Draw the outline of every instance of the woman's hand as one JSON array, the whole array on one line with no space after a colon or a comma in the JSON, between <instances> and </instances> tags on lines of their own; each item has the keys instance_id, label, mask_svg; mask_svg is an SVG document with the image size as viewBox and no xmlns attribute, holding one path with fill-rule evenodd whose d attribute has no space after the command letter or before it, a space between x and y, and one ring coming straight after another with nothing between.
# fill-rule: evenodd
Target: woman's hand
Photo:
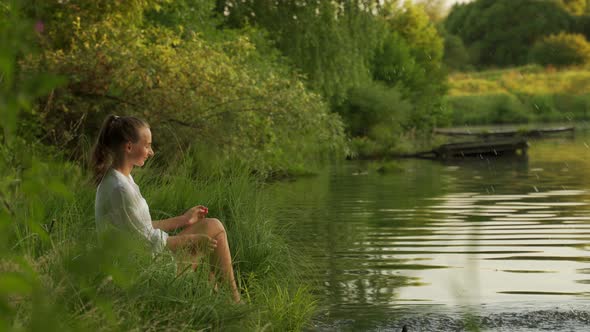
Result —
<instances>
[{"instance_id":1,"label":"woman's hand","mask_svg":"<svg viewBox=\"0 0 590 332\"><path fill-rule=\"evenodd\" d=\"M186 222L186 226L189 226L194 224L205 218L208 212L208 208L204 206L200 205L199 205L190 209L183 215L185 218Z\"/></svg>"},{"instance_id":2,"label":"woman's hand","mask_svg":"<svg viewBox=\"0 0 590 332\"><path fill-rule=\"evenodd\" d=\"M214 251L217 247L217 240L206 235L202 234L192 234L193 237L197 248L203 251Z\"/></svg>"},{"instance_id":3,"label":"woman's hand","mask_svg":"<svg viewBox=\"0 0 590 332\"><path fill-rule=\"evenodd\" d=\"M169 236L166 245L169 248L174 251L186 249L193 250L197 252L201 252L214 251L217 247L217 240L208 236L204 234L188 234L190 235L185 235Z\"/></svg>"}]
</instances>

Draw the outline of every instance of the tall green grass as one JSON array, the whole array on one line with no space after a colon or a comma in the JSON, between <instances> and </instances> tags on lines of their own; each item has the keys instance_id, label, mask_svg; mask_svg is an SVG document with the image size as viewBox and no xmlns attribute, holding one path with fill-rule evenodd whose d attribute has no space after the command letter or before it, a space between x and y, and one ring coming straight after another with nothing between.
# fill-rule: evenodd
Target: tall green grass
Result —
<instances>
[{"instance_id":1,"label":"tall green grass","mask_svg":"<svg viewBox=\"0 0 590 332\"><path fill-rule=\"evenodd\" d=\"M213 160L190 150L172 163L138 170L132 174L149 204L154 220L178 215L194 205L201 204L209 206L209 216L218 218L225 224L234 260L234 267L245 305L232 304L229 291L222 286L216 293L209 284L204 262L196 272L183 271L178 258L167 252L154 257L139 244L120 233L110 233L102 242L97 239L94 222L94 202L95 188L88 182L88 175L78 165L61 161L43 162L41 169L33 171L34 165L14 165L4 159L0 166L2 176L20 179L3 199L13 212L13 222L8 229L11 235L8 246L16 259L6 259L0 266L3 276L12 274L27 275L37 279L35 287L10 301L12 316L7 325L11 329L55 331L67 330L118 331L122 330L171 331L220 330L246 330L285 331L300 330L308 323L315 308L315 301L302 279L302 261L286 243L282 233L286 225L277 224L272 199L264 189L265 184L237 162ZM32 215L41 222L39 228L28 221ZM22 256L29 264L14 264ZM8 285L4 277L0 281L0 288ZM28 273L26 266L33 266Z\"/></svg>"},{"instance_id":2,"label":"tall green grass","mask_svg":"<svg viewBox=\"0 0 590 332\"><path fill-rule=\"evenodd\" d=\"M450 90L445 100L452 125L469 125L536 122L561 122L585 120L590 119L590 71L584 68L572 68L561 70L557 70L551 67L545 68L538 66L526 66L518 68L500 69L469 73L457 73L449 77Z\"/></svg>"}]
</instances>

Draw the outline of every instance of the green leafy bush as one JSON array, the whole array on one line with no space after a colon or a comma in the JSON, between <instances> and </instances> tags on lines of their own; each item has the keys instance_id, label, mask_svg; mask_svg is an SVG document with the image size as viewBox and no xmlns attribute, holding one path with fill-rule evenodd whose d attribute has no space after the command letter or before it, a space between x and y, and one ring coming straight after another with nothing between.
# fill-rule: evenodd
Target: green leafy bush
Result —
<instances>
[{"instance_id":1,"label":"green leafy bush","mask_svg":"<svg viewBox=\"0 0 590 332\"><path fill-rule=\"evenodd\" d=\"M530 59L535 62L542 65L552 65L560 67L574 65L583 65L590 62L590 44L582 34L570 34L562 32L558 34L548 36L537 42L531 50L530 55Z\"/></svg>"},{"instance_id":2,"label":"green leafy bush","mask_svg":"<svg viewBox=\"0 0 590 332\"><path fill-rule=\"evenodd\" d=\"M477 95L455 96L451 98L447 98L447 103L451 113L452 123L456 125L493 124L512 123L520 123L527 122L533 117L525 106L515 96L507 94L494 94L492 95Z\"/></svg>"},{"instance_id":3,"label":"green leafy bush","mask_svg":"<svg viewBox=\"0 0 590 332\"><path fill-rule=\"evenodd\" d=\"M363 156L375 153L383 154L389 152L399 144L400 134L410 123L409 118L413 109L412 104L402 96L401 92L395 87L388 87L380 83L373 83L355 88L350 90L347 100L338 110L346 124L349 135L353 137L352 148L354 154Z\"/></svg>"},{"instance_id":4,"label":"green leafy bush","mask_svg":"<svg viewBox=\"0 0 590 332\"><path fill-rule=\"evenodd\" d=\"M382 82L389 86L394 86L398 85L408 97L417 91L416 90L424 84L427 79L426 72L412 54L410 44L407 40L397 33L393 32L388 34L384 39L383 43L377 51L373 61L373 75L375 80Z\"/></svg>"},{"instance_id":5,"label":"green leafy bush","mask_svg":"<svg viewBox=\"0 0 590 332\"><path fill-rule=\"evenodd\" d=\"M379 83L374 83L365 85L350 90L347 101L338 111L347 124L347 129L351 136L368 136L374 140L378 137L372 135L376 126L387 126L391 132L399 132L402 127L407 124L412 108L411 103L404 99L398 89L391 88Z\"/></svg>"},{"instance_id":6,"label":"green leafy bush","mask_svg":"<svg viewBox=\"0 0 590 332\"><path fill-rule=\"evenodd\" d=\"M529 109L533 110L532 114L536 119L540 119L542 121L550 121L559 118L559 112L556 106L555 101L552 95L536 95L532 96L527 100L529 104Z\"/></svg>"},{"instance_id":7,"label":"green leafy bush","mask_svg":"<svg viewBox=\"0 0 590 332\"><path fill-rule=\"evenodd\" d=\"M363 4L344 1L288 0L277 1L255 0L248 1L235 0L225 0L219 11L227 13L226 26L242 28L251 24L269 31L269 37L294 66L306 76L308 86L323 96L333 105L338 105L343 102L349 89L370 80L369 62L376 46L381 39L381 23L375 13L377 7L372 4Z\"/></svg>"},{"instance_id":8,"label":"green leafy bush","mask_svg":"<svg viewBox=\"0 0 590 332\"><path fill-rule=\"evenodd\" d=\"M477 72L463 73L456 73L450 77L451 94L445 98L450 108L454 125L469 124L488 124L492 121L498 121L494 111L499 99L514 100L516 105L520 104L525 116L509 117L518 122L561 122L577 120L588 120L590 116L590 98L587 91L590 84L590 73L578 67L557 70L552 67L547 68L537 64L517 68L489 70Z\"/></svg>"},{"instance_id":9,"label":"green leafy bush","mask_svg":"<svg viewBox=\"0 0 590 332\"><path fill-rule=\"evenodd\" d=\"M327 152L342 153L344 146L344 137L341 123L337 115L330 113L319 95L309 92L298 77L291 73L287 67L262 56L248 38L243 36L221 43L210 43L194 34L182 37L172 30L164 27L147 27L143 29L116 26L108 20L84 27L77 26L69 49L46 50L40 57L26 59L23 63L24 75L44 67L67 78L69 82L66 86L56 89L34 109L32 119L45 131L44 140L50 144L62 147L76 155L82 155L81 140L85 135L94 137L103 118L109 113L138 115L147 119L157 133L155 142L162 153L175 150L174 145L186 147L197 142L216 147L217 154L237 155L250 162L253 168L264 171L306 161Z\"/></svg>"},{"instance_id":10,"label":"green leafy bush","mask_svg":"<svg viewBox=\"0 0 590 332\"><path fill-rule=\"evenodd\" d=\"M43 47L55 49L66 49L71 45L72 39L77 30L73 26L86 27L101 22L108 21L119 27L130 27L139 25L143 20L145 10L156 10L169 0L131 0L127 1L109 0L96 0L92 1L80 0L46 0L42 1L30 0L19 0L23 13L43 24L44 29L42 41Z\"/></svg>"},{"instance_id":11,"label":"green leafy bush","mask_svg":"<svg viewBox=\"0 0 590 332\"><path fill-rule=\"evenodd\" d=\"M457 70L467 70L472 69L471 60L469 52L460 37L450 34L446 34L444 41L444 63L452 69Z\"/></svg>"},{"instance_id":12,"label":"green leafy bush","mask_svg":"<svg viewBox=\"0 0 590 332\"><path fill-rule=\"evenodd\" d=\"M392 13L386 16L385 21L388 31L376 52L373 62L374 79L381 81L390 86L394 86L402 92L402 96L410 101L414 108L409 117L408 130L417 130L424 134L428 133L436 124L440 115L440 109L442 98L446 91L446 72L443 66L443 38L430 20L422 5L413 5L407 1L401 9L391 9Z\"/></svg>"},{"instance_id":13,"label":"green leafy bush","mask_svg":"<svg viewBox=\"0 0 590 332\"><path fill-rule=\"evenodd\" d=\"M586 0L556 0L559 4L573 15L582 15L588 11L588 4Z\"/></svg>"},{"instance_id":14,"label":"green leafy bush","mask_svg":"<svg viewBox=\"0 0 590 332\"><path fill-rule=\"evenodd\" d=\"M558 121L563 121L584 120L586 121L590 119L590 94L587 93L583 94L574 95L564 94L555 94L553 97L556 105L559 112L559 117Z\"/></svg>"}]
</instances>

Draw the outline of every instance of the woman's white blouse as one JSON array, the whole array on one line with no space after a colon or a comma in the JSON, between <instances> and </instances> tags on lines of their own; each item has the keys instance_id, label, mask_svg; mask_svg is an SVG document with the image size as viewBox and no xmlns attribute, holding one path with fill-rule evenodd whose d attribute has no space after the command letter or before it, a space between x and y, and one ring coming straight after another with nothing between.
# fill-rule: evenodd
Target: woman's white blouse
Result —
<instances>
[{"instance_id":1,"label":"woman's white blouse","mask_svg":"<svg viewBox=\"0 0 590 332\"><path fill-rule=\"evenodd\" d=\"M153 229L152 220L146 200L142 196L138 187L135 183L131 175L127 176L112 168L110 168L103 178L97 189L95 204L95 218L98 231L104 230L109 226L114 226L118 229L126 230L139 235L148 240L151 245L153 251L158 252L162 250L166 244L168 234L160 229Z\"/></svg>"}]
</instances>

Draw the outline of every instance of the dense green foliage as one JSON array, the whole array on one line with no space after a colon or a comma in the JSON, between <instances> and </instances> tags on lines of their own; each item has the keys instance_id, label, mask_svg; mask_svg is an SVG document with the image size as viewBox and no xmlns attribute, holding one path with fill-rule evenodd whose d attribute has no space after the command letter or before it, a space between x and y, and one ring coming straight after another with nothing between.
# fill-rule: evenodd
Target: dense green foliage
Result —
<instances>
[{"instance_id":1,"label":"dense green foliage","mask_svg":"<svg viewBox=\"0 0 590 332\"><path fill-rule=\"evenodd\" d=\"M427 14L428 6L406 3L401 7L397 1L387 1L380 4L373 1L359 0L319 1L294 1L272 2L260 0L240 1L218 1L218 9L228 15L227 25L233 27L243 27L251 24L273 32L269 36L281 51L307 78L308 86L329 100L333 108L343 116L349 134L362 136L370 132L377 119L396 119L379 125L391 133L388 137L380 135L379 145L391 147L397 143L390 136L399 136L410 131L428 132L437 122L440 115L441 102L445 89L445 73L442 67L443 41ZM362 110L358 101L360 90L369 93L363 99L375 101L375 105L384 105L399 92L411 110L395 110L395 105L385 108L377 106ZM393 96L389 97L378 88L371 94L367 89L380 86L370 81L378 81L392 88ZM373 141L377 137L367 137ZM375 112L384 112L377 116Z\"/></svg>"},{"instance_id":2,"label":"dense green foliage","mask_svg":"<svg viewBox=\"0 0 590 332\"><path fill-rule=\"evenodd\" d=\"M537 42L531 50L530 56L532 61L542 65L552 65L561 67L575 65L583 65L590 62L590 44L582 34L573 34L562 33L548 36Z\"/></svg>"},{"instance_id":3,"label":"dense green foliage","mask_svg":"<svg viewBox=\"0 0 590 332\"><path fill-rule=\"evenodd\" d=\"M587 0L555 0L557 3L574 15L582 15L588 12L589 9Z\"/></svg>"},{"instance_id":4,"label":"dense green foliage","mask_svg":"<svg viewBox=\"0 0 590 332\"><path fill-rule=\"evenodd\" d=\"M504 0L478 0L469 3L454 5L444 24L447 31L452 34L460 37L469 51L474 63L483 66L500 66L521 65L527 63L529 50L537 40L547 35L554 34L564 31L573 31L576 25L573 17L561 6L553 1L524 0L520 1Z\"/></svg>"},{"instance_id":5,"label":"dense green foliage","mask_svg":"<svg viewBox=\"0 0 590 332\"><path fill-rule=\"evenodd\" d=\"M370 85L358 87L350 90L348 101L339 111L345 121L350 124L348 128L352 137L365 137L378 143L384 145L386 151L395 147L399 142L399 135L402 131L400 126L407 126L408 113L410 115L412 108L412 104L408 101L404 99L401 93L398 89L385 86L379 83L375 83Z\"/></svg>"},{"instance_id":6,"label":"dense green foliage","mask_svg":"<svg viewBox=\"0 0 590 332\"><path fill-rule=\"evenodd\" d=\"M195 33L187 33L178 26L174 29L148 20L124 20L125 24L119 24L119 18L125 18L135 12L138 5L153 11L151 2L120 8L113 2L105 1L117 9L114 18L106 14L94 16L95 8L89 8L87 17L85 11L76 11L77 19L68 25L68 21L52 24L52 17L48 21L45 41L53 46L44 49L41 56L25 58L22 66L25 75L44 68L68 78L68 85L55 90L33 110L32 122L39 128L43 128L46 143L66 148L75 155L81 155L80 139L85 135L93 136L105 115L109 113L138 114L145 118L158 133L160 151L171 151L175 145L188 146L197 142L216 148L218 154L239 156L260 171L287 169L302 164L330 151L342 153L344 140L340 120L329 112L327 104L317 95L306 90L299 77L295 75L275 57L262 55L247 35L229 34L217 42L209 41ZM68 32L66 45L53 44L52 25ZM62 5L58 2L53 6L71 7L73 2ZM166 6L167 14L171 17L175 12ZM50 6L48 14L54 12Z\"/></svg>"},{"instance_id":7,"label":"dense green foliage","mask_svg":"<svg viewBox=\"0 0 590 332\"><path fill-rule=\"evenodd\" d=\"M470 125L507 124L524 123L538 123L582 121L589 121L590 115L588 108L590 104L590 94L572 95L554 93L556 94L545 94L516 96L509 94L477 95L451 96L445 98L450 111L452 124L457 126Z\"/></svg>"},{"instance_id":8,"label":"dense green foliage","mask_svg":"<svg viewBox=\"0 0 590 332\"><path fill-rule=\"evenodd\" d=\"M146 0L121 3L111 0L103 0L90 4L84 1L55 1L39 4L28 0L24 5L27 15L42 23L44 30L38 37L43 50L39 56L22 58L21 65L24 76L45 68L64 77L69 83L54 90L36 105L27 120L27 128L43 128L32 134L79 157L91 140L105 115L111 112L142 115L159 132L157 144L161 152L172 151L174 145L188 147L197 141L214 149L221 155L237 155L262 173L302 168L330 155L346 152L343 126L338 116L329 111L344 108L357 87L371 85L374 79L402 91L403 98L411 102L413 109L389 129L400 134L407 130L428 132L438 121L444 89L445 74L442 67L443 41L422 6L407 4L399 8L394 0L381 6L369 1L352 0L268 3L264 1L170 1Z\"/></svg>"},{"instance_id":9,"label":"dense green foliage","mask_svg":"<svg viewBox=\"0 0 590 332\"><path fill-rule=\"evenodd\" d=\"M444 48L442 38L426 14L423 7L411 5L408 1L401 12L395 11L385 17L391 33L386 35L382 44L375 57L373 70L375 79L386 83L391 86L396 86L403 91L403 95L412 102L414 109L409 115L409 121L412 128L433 128L440 116L441 99L446 91L446 74L442 65Z\"/></svg>"},{"instance_id":10,"label":"dense green foliage","mask_svg":"<svg viewBox=\"0 0 590 332\"><path fill-rule=\"evenodd\" d=\"M456 70L468 70L472 68L471 58L468 51L460 37L447 33L444 37L444 62L447 67Z\"/></svg>"},{"instance_id":11,"label":"dense green foliage","mask_svg":"<svg viewBox=\"0 0 590 332\"><path fill-rule=\"evenodd\" d=\"M271 32L270 36L278 48L308 79L309 85L337 105L345 99L348 89L370 80L369 63L379 39L380 23L371 12L375 5L374 1L360 0L319 1L311 0L288 0L279 2L262 0L226 0L220 8L228 13L227 25L233 27L242 27L248 24L255 24Z\"/></svg>"},{"instance_id":12,"label":"dense green foliage","mask_svg":"<svg viewBox=\"0 0 590 332\"><path fill-rule=\"evenodd\" d=\"M456 125L493 124L512 123L527 123L530 119L523 106L518 99L511 95L500 94L498 95L458 96L448 99L448 106L452 111L453 115L451 119L452 123Z\"/></svg>"},{"instance_id":13,"label":"dense green foliage","mask_svg":"<svg viewBox=\"0 0 590 332\"><path fill-rule=\"evenodd\" d=\"M76 32L75 26L84 28L100 22L109 21L113 26L124 27L132 27L141 23L143 19L143 14L146 9L156 9L169 0L141 0L119 1L107 0L87 1L75 0L71 1L49 0L45 1L23 0L18 2L26 16L43 23L44 27L42 44L45 48L60 49L70 47L72 42L71 38Z\"/></svg>"}]
</instances>

